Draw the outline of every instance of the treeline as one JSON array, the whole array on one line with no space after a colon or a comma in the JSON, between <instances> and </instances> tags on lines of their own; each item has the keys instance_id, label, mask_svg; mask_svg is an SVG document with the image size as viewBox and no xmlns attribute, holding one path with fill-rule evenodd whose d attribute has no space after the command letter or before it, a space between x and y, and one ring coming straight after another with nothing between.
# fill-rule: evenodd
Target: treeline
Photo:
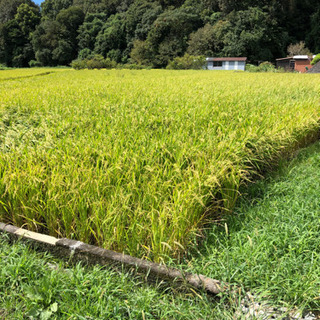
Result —
<instances>
[{"instance_id":1,"label":"treeline","mask_svg":"<svg viewBox=\"0 0 320 320\"><path fill-rule=\"evenodd\" d=\"M247 56L252 63L263 61L272 61L276 58L286 56L288 45L304 41L309 49L316 54L320 51L320 2L305 0L158 0L45 0L39 8L32 0L0 0L0 63L13 67L69 65L75 59L89 59L97 55L101 56L117 63L132 63L159 68L164 67L176 57L182 57L185 53L196 56Z\"/></svg>"}]
</instances>

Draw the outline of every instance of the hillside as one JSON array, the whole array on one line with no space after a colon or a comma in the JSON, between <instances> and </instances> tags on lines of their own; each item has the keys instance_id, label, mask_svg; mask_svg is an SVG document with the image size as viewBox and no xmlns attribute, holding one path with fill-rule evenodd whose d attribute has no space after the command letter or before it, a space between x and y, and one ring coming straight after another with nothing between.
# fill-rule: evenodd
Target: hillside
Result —
<instances>
[{"instance_id":1,"label":"hillside","mask_svg":"<svg viewBox=\"0 0 320 320\"><path fill-rule=\"evenodd\" d=\"M94 54L98 54L120 63L133 63L146 65L157 68L164 67L175 57L183 56L186 52L193 55L213 56L246 56L252 64L261 61L272 61L287 54L287 46L304 40L308 48L315 53L320 51L320 40L318 36L320 16L320 4L304 0L300 1L284 0L278 1L236 0L196 0L162 0L158 1L144 0L45 0L39 8L32 0L0 0L0 63L15 67L68 65L73 59L89 57Z\"/></svg>"}]
</instances>

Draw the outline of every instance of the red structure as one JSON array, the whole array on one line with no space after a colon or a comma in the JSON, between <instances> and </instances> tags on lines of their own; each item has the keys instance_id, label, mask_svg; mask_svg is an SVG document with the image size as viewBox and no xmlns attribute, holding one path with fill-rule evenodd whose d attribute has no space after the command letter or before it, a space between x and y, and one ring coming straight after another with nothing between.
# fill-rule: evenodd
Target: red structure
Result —
<instances>
[{"instance_id":1,"label":"red structure","mask_svg":"<svg viewBox=\"0 0 320 320\"><path fill-rule=\"evenodd\" d=\"M301 55L295 55L297 56L293 56L284 58L276 59L276 63L278 68L283 68L287 70L295 71L303 73L308 71L308 70L312 68L311 63L312 59L313 61L313 56Z\"/></svg>"}]
</instances>

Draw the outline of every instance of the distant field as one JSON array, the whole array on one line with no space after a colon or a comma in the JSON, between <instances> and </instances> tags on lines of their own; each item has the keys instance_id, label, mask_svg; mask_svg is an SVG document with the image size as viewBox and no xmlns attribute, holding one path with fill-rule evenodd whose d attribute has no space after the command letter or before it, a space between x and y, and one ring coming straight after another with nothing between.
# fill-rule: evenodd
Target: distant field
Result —
<instances>
[{"instance_id":1,"label":"distant field","mask_svg":"<svg viewBox=\"0 0 320 320\"><path fill-rule=\"evenodd\" d=\"M295 150L300 143L318 133L320 116L320 77L316 75L284 74L256 74L229 72L150 70L140 71L116 70L82 71L66 70L44 76L0 82L0 219L55 235L74 238L131 254L156 260L166 259L166 255L177 256L206 222L219 210L227 211L233 208L241 181L251 173L275 161L281 155Z\"/></svg>"}]
</instances>

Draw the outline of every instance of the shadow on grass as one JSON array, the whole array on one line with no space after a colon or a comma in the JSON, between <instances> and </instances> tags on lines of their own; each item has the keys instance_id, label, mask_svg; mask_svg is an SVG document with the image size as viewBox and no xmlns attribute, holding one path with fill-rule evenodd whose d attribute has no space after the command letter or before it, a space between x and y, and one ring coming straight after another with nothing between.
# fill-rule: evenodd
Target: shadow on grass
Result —
<instances>
[{"instance_id":1,"label":"shadow on grass","mask_svg":"<svg viewBox=\"0 0 320 320\"><path fill-rule=\"evenodd\" d=\"M242 190L242 194L232 215L226 216L224 220L209 228L205 232L206 238L200 246L193 246L191 253L184 262L185 267L202 274L243 287L249 291L259 292L278 305L292 305L316 310L320 310L320 202L319 198L320 190L320 142L316 143L299 151L294 158L289 161L283 161L275 171Z\"/></svg>"}]
</instances>

